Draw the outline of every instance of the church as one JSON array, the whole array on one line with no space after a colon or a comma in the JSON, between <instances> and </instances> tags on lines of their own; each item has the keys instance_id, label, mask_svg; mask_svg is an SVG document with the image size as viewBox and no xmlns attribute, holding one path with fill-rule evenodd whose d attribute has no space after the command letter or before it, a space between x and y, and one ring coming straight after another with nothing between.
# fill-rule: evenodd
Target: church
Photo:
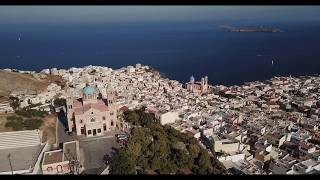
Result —
<instances>
[{"instance_id":1,"label":"church","mask_svg":"<svg viewBox=\"0 0 320 180\"><path fill-rule=\"evenodd\" d=\"M200 93L203 94L208 93L208 77L206 76L203 78L201 78L201 82L195 82L195 78L192 76L191 75L190 80L187 84L186 82L186 87L188 91L196 93Z\"/></svg>"},{"instance_id":2,"label":"church","mask_svg":"<svg viewBox=\"0 0 320 180\"><path fill-rule=\"evenodd\" d=\"M101 94L93 87L88 85L82 89L82 98L75 99L71 96L67 98L67 114L68 126L69 132L75 131L77 135L83 135L88 137L93 136L97 136L102 135L107 132L116 130L117 118L117 107L114 103L115 99L115 92L112 90L107 90L107 99L102 98Z\"/></svg>"}]
</instances>

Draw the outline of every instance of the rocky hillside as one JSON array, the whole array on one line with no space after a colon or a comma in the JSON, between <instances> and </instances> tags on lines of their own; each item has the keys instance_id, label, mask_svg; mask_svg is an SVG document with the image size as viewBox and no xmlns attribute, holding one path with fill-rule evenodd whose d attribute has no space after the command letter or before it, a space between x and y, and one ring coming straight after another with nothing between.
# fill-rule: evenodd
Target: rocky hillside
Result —
<instances>
[{"instance_id":1,"label":"rocky hillside","mask_svg":"<svg viewBox=\"0 0 320 180\"><path fill-rule=\"evenodd\" d=\"M33 77L29 74L24 74L13 72L9 72L1 70L0 71L0 99L4 99L13 91L20 91L24 90L33 91L42 91L46 89L49 83L49 81L45 79L43 80L39 80Z\"/></svg>"}]
</instances>

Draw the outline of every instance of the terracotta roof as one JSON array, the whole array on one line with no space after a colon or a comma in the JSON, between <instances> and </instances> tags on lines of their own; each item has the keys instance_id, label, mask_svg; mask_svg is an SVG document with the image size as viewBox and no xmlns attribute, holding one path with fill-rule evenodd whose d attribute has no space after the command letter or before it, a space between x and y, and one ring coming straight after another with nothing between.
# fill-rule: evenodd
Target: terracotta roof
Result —
<instances>
[{"instance_id":1,"label":"terracotta roof","mask_svg":"<svg viewBox=\"0 0 320 180\"><path fill-rule=\"evenodd\" d=\"M277 103L272 101L269 101L266 103L268 106L277 105Z\"/></svg>"},{"instance_id":2,"label":"terracotta roof","mask_svg":"<svg viewBox=\"0 0 320 180\"><path fill-rule=\"evenodd\" d=\"M122 106L120 109L120 110L125 112L129 110L127 106Z\"/></svg>"},{"instance_id":3,"label":"terracotta roof","mask_svg":"<svg viewBox=\"0 0 320 180\"><path fill-rule=\"evenodd\" d=\"M92 108L93 109L95 109L101 111L101 112L108 111L108 107L104 102L103 100L99 99L98 98L96 103L85 104L84 106L80 101L80 105L79 102L78 102L74 104L75 108L74 106L74 111L76 115L83 114Z\"/></svg>"}]
</instances>

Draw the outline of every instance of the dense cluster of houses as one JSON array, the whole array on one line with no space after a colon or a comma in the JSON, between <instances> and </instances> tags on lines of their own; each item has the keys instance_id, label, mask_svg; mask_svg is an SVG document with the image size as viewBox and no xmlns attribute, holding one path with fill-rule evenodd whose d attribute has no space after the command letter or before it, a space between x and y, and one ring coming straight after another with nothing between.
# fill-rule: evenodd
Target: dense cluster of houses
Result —
<instances>
[{"instance_id":1,"label":"dense cluster of houses","mask_svg":"<svg viewBox=\"0 0 320 180\"><path fill-rule=\"evenodd\" d=\"M199 86L194 85L193 76L185 88L181 82L162 77L159 72L148 66L137 64L133 66L129 66L114 70L106 67L94 66L88 66L81 68L43 70L42 73L49 73L62 76L67 83L67 88L63 89L55 84L50 85L47 92L38 93L33 95L17 94L22 106L30 104L40 103L44 106L50 104L57 95L65 98L72 97L76 99L82 97L83 88L89 85L95 88L102 98L108 98L110 88L115 94L114 102L117 106L119 112L129 109L135 109L144 107L147 112L154 113L161 124L168 124L181 132L190 134L199 140L200 144L215 152L221 162L226 166L230 173L251 174L293 174L320 173L319 144L319 139L320 80L320 76L286 77L275 77L269 80L262 82L255 81L229 87L219 85L215 86L207 84L208 77L203 78ZM130 125L122 123L116 126L119 128L128 129ZM196 92L194 88L200 89Z\"/></svg>"}]
</instances>

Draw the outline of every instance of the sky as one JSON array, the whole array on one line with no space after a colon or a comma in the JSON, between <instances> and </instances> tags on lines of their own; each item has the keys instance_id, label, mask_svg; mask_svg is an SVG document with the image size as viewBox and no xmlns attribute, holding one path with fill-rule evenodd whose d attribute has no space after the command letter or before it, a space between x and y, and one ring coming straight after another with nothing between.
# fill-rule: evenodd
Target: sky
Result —
<instances>
[{"instance_id":1,"label":"sky","mask_svg":"<svg viewBox=\"0 0 320 180\"><path fill-rule=\"evenodd\" d=\"M73 24L96 23L121 22L158 22L191 21L204 21L224 19L230 19L234 18L246 20L254 19L257 20L292 20L320 20L320 6L0 6L0 25L8 25L17 24L21 25L26 24Z\"/></svg>"}]
</instances>

